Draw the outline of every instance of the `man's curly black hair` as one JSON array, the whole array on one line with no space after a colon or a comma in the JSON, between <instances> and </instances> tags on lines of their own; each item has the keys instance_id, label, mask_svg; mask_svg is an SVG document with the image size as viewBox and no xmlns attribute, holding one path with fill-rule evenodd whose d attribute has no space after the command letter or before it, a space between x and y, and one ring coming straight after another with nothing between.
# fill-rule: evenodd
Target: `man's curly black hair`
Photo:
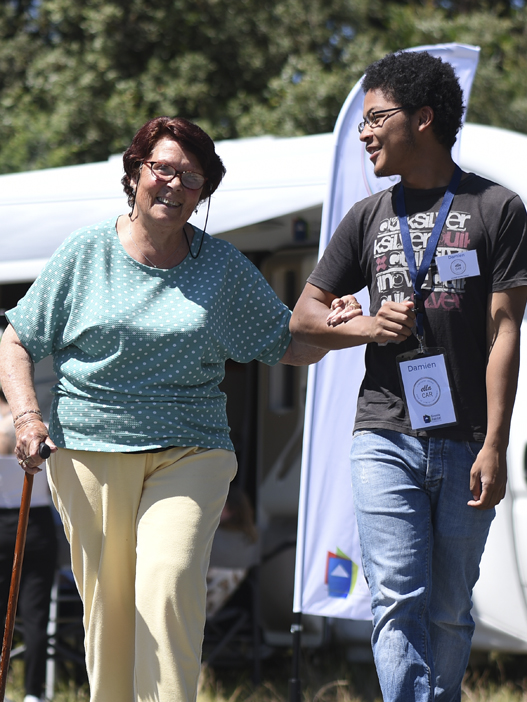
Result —
<instances>
[{"instance_id":1,"label":"man's curly black hair","mask_svg":"<svg viewBox=\"0 0 527 702\"><path fill-rule=\"evenodd\" d=\"M398 105L407 107L411 114L421 107L428 106L435 112L432 126L435 136L442 145L449 149L454 145L457 133L461 127L464 108L462 91L456 75L450 64L423 51L403 51L390 54L370 65L366 70L362 83L363 92L379 89L387 98L393 99Z\"/></svg>"}]
</instances>

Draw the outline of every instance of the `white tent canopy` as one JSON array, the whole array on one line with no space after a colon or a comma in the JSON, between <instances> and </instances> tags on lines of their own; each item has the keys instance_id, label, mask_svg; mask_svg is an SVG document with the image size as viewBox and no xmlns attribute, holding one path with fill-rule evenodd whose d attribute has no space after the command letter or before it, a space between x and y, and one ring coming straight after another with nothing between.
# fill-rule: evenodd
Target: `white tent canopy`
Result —
<instances>
[{"instance_id":1,"label":"white tent canopy","mask_svg":"<svg viewBox=\"0 0 527 702\"><path fill-rule=\"evenodd\" d=\"M207 231L231 240L244 250L275 249L290 243L290 227L260 229L254 226L277 218L314 211L320 220L320 211L326 190L333 147L333 134L290 138L264 137L218 142L217 149L227 167L227 175L212 200ZM129 211L120 181L123 173L121 156L115 156L104 162L0 176L0 239L2 246L0 265L0 283L33 281L56 248L75 229ZM493 179L514 190L527 202L527 180L524 171L527 160L527 136L486 126L468 124L464 127L461 141L460 166ZM206 206L202 205L200 211L193 221L199 226L204 224Z\"/></svg>"}]
</instances>

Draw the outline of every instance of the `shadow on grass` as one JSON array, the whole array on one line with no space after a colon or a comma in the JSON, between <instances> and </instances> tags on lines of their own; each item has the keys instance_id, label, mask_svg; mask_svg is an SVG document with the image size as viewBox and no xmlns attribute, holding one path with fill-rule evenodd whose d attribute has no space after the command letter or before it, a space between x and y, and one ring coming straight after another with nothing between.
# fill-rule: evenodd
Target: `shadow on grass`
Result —
<instances>
[{"instance_id":1,"label":"shadow on grass","mask_svg":"<svg viewBox=\"0 0 527 702\"><path fill-rule=\"evenodd\" d=\"M350 663L346 658L345 650L332 646L322 650L302 650L301 673L303 702L383 702L373 663ZM256 689L251 682L251 664L246 664L237 668L204 668L197 702L289 702L288 682L291 675L291 651L283 648L262 662L262 685ZM476 653L472 655L464 681L462 702L527 702L527 656L496 653ZM79 686L72 680L61 680L53 702L89 702L87 686ZM23 702L23 665L21 660L14 660L8 682L7 697L15 702Z\"/></svg>"},{"instance_id":2,"label":"shadow on grass","mask_svg":"<svg viewBox=\"0 0 527 702\"><path fill-rule=\"evenodd\" d=\"M479 702L525 702L527 698L527 656L523 655L494 652L488 653L474 651L471 656L468 669L464 679L463 686L464 699Z\"/></svg>"},{"instance_id":3,"label":"shadow on grass","mask_svg":"<svg viewBox=\"0 0 527 702\"><path fill-rule=\"evenodd\" d=\"M324 650L303 650L301 669L303 702L382 702L382 697L373 663L351 663L347 661L345 651L334 646ZM288 681L291 675L291 650L284 650L276 653L262 663L262 685L255 689L251 682L250 669L217 668L204 670L198 702L289 702ZM472 656L463 684L462 702L527 702L527 656L496 653L476 654Z\"/></svg>"},{"instance_id":4,"label":"shadow on grass","mask_svg":"<svg viewBox=\"0 0 527 702\"><path fill-rule=\"evenodd\" d=\"M300 674L302 682L302 694L304 702L381 702L382 699L375 669L373 663L351 663L346 660L345 651L334 647L315 651L303 650ZM204 669L200 686L199 702L289 702L289 679L291 675L291 651L285 649L276 653L262 662L262 685L256 689L252 684L250 670L217 667Z\"/></svg>"}]
</instances>

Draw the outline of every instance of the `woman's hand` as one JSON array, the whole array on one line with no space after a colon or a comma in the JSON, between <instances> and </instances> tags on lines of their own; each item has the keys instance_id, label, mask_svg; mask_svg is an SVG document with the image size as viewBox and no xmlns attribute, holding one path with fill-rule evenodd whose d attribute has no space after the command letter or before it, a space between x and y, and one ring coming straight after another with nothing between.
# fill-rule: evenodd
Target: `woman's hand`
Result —
<instances>
[{"instance_id":1,"label":"woman's hand","mask_svg":"<svg viewBox=\"0 0 527 702\"><path fill-rule=\"evenodd\" d=\"M326 322L328 326L334 327L347 322L355 317L362 315L362 307L355 297L352 295L347 295L340 298L335 298L331 304L331 311L328 315Z\"/></svg>"},{"instance_id":2,"label":"woman's hand","mask_svg":"<svg viewBox=\"0 0 527 702\"><path fill-rule=\"evenodd\" d=\"M44 442L49 446L51 452L56 452L57 448L49 437L46 425L35 415L32 417L22 416L15 424L16 437L17 439L15 450L15 454L21 467L29 474L35 474L41 470L40 466L45 460L40 456L39 452L40 444Z\"/></svg>"},{"instance_id":3,"label":"woman's hand","mask_svg":"<svg viewBox=\"0 0 527 702\"><path fill-rule=\"evenodd\" d=\"M21 467L28 473L34 474L40 471L39 467L44 460L39 454L40 443L44 442L48 444L52 453L58 449L49 438L47 428L43 422L37 399L33 381L34 373L33 362L30 355L19 339L13 327L9 325L3 334L0 343L0 381L14 419L16 438L15 454Z\"/></svg>"}]
</instances>

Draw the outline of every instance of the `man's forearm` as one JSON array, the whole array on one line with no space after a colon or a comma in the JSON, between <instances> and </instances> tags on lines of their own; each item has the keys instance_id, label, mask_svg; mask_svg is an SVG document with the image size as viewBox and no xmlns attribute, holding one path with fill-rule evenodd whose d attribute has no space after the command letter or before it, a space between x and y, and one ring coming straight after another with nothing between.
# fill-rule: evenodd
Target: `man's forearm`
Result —
<instances>
[{"instance_id":1,"label":"man's forearm","mask_svg":"<svg viewBox=\"0 0 527 702\"><path fill-rule=\"evenodd\" d=\"M371 317L360 316L336 327L329 327L326 322L329 310L321 307L318 313L301 316L295 309L290 326L293 337L297 342L304 344L311 344L328 351L352 347L368 343L371 339Z\"/></svg>"},{"instance_id":2,"label":"man's forearm","mask_svg":"<svg viewBox=\"0 0 527 702\"><path fill-rule=\"evenodd\" d=\"M487 405L487 432L485 444L498 450L505 451L508 445L511 418L516 394L520 360L520 330L527 297L527 285L491 294L489 298L487 328L488 350L488 359L486 377Z\"/></svg>"},{"instance_id":3,"label":"man's forearm","mask_svg":"<svg viewBox=\"0 0 527 702\"><path fill-rule=\"evenodd\" d=\"M351 306L336 324L335 312L332 308L332 304L339 301L343 302L346 298L354 300L352 295L341 298L308 283L295 307L290 324L290 329L296 341L329 350L335 350L357 346L369 343L399 343L411 335L415 319L412 300L399 303L390 303L383 304L375 316L364 316L359 304ZM333 320L328 324L328 314Z\"/></svg>"},{"instance_id":4,"label":"man's forearm","mask_svg":"<svg viewBox=\"0 0 527 702\"><path fill-rule=\"evenodd\" d=\"M470 486L473 498L468 505L477 509L488 509L497 505L504 498L507 481L507 451L512 413L515 399L519 369L520 327L527 297L527 286L520 287L491 294L489 298L487 321L488 359L486 374L487 414L487 429L485 441L471 469Z\"/></svg>"},{"instance_id":5,"label":"man's forearm","mask_svg":"<svg viewBox=\"0 0 527 702\"><path fill-rule=\"evenodd\" d=\"M489 509L495 507L505 496L507 480L507 453L510 425L516 390L519 365L519 333L502 333L497 336L490 352L486 376L488 417L487 422L487 432L484 444L472 467L470 477L470 488L473 498L467 505L479 509Z\"/></svg>"},{"instance_id":6,"label":"man's forearm","mask_svg":"<svg viewBox=\"0 0 527 702\"><path fill-rule=\"evenodd\" d=\"M486 379L487 401L487 431L485 443L499 451L505 451L508 445L511 419L516 393L519 368L520 345L520 336L519 329L512 328L501 332L497 336L490 351L487 367Z\"/></svg>"}]
</instances>

